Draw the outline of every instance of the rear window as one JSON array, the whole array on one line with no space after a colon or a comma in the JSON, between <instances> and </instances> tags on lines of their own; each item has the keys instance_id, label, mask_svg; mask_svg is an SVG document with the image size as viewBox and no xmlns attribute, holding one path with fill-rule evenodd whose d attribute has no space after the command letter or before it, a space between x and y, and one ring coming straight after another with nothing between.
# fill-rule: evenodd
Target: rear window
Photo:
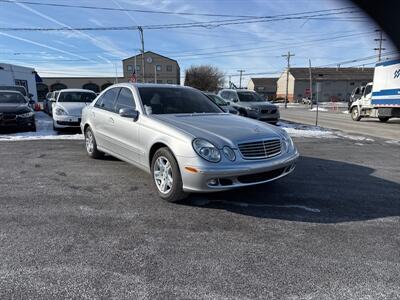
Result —
<instances>
[{"instance_id":1,"label":"rear window","mask_svg":"<svg viewBox=\"0 0 400 300\"><path fill-rule=\"evenodd\" d=\"M22 95L27 96L27 93L25 88L21 86L0 86L0 90L11 90L20 92Z\"/></svg>"},{"instance_id":2,"label":"rear window","mask_svg":"<svg viewBox=\"0 0 400 300\"><path fill-rule=\"evenodd\" d=\"M257 93L249 92L237 92L239 99L242 102L265 102L265 99L264 99L259 95Z\"/></svg>"}]
</instances>

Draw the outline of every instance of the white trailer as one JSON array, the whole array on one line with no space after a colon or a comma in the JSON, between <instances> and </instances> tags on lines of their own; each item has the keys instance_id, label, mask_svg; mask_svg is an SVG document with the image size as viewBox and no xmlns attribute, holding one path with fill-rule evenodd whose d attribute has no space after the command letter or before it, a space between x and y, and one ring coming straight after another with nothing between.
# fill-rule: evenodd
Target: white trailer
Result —
<instances>
[{"instance_id":1,"label":"white trailer","mask_svg":"<svg viewBox=\"0 0 400 300\"><path fill-rule=\"evenodd\" d=\"M400 117L400 58L399 60L387 61L376 64L373 82L371 82L366 85L360 98L351 103L350 110L352 119L358 121L366 117L372 117L379 118L380 121L385 122L394 117Z\"/></svg>"},{"instance_id":2,"label":"white trailer","mask_svg":"<svg viewBox=\"0 0 400 300\"><path fill-rule=\"evenodd\" d=\"M37 92L36 85L35 70L32 68L14 65L8 64L0 63L0 86L11 85L17 85L24 86L28 94L32 94L32 100L37 101Z\"/></svg>"}]
</instances>

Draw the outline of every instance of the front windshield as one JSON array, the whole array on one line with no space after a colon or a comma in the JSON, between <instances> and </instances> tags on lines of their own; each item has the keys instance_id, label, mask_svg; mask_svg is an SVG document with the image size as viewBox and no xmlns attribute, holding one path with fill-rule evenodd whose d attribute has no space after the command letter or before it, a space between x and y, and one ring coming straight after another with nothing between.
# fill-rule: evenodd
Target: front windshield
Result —
<instances>
[{"instance_id":1,"label":"front windshield","mask_svg":"<svg viewBox=\"0 0 400 300\"><path fill-rule=\"evenodd\" d=\"M242 102L266 102L266 100L261 97L261 96L256 93L252 92L248 91L250 92L237 92L239 99Z\"/></svg>"},{"instance_id":2,"label":"front windshield","mask_svg":"<svg viewBox=\"0 0 400 300\"><path fill-rule=\"evenodd\" d=\"M63 92L59 94L58 102L91 102L96 98L96 94L95 93L85 92Z\"/></svg>"},{"instance_id":3,"label":"front windshield","mask_svg":"<svg viewBox=\"0 0 400 300\"><path fill-rule=\"evenodd\" d=\"M212 100L215 103L220 106L226 106L227 104L222 98L217 95L209 94L208 95Z\"/></svg>"},{"instance_id":4,"label":"front windshield","mask_svg":"<svg viewBox=\"0 0 400 300\"><path fill-rule=\"evenodd\" d=\"M25 104L27 103L25 99L20 93L6 92L0 92L0 103L3 104Z\"/></svg>"},{"instance_id":5,"label":"front windshield","mask_svg":"<svg viewBox=\"0 0 400 300\"><path fill-rule=\"evenodd\" d=\"M0 86L0 90L11 90L20 92L22 95L26 96L26 91L24 87L20 86Z\"/></svg>"},{"instance_id":6,"label":"front windshield","mask_svg":"<svg viewBox=\"0 0 400 300\"><path fill-rule=\"evenodd\" d=\"M181 114L204 113L222 113L223 111L202 93L195 90L184 88L154 87L140 87L138 88L142 102L148 114Z\"/></svg>"}]
</instances>

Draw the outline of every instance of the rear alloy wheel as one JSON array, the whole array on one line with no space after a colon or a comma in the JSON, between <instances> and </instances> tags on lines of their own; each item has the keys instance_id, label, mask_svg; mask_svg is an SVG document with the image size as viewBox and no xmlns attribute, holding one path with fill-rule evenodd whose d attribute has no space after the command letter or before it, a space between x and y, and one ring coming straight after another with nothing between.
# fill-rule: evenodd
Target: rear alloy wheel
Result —
<instances>
[{"instance_id":1,"label":"rear alloy wheel","mask_svg":"<svg viewBox=\"0 0 400 300\"><path fill-rule=\"evenodd\" d=\"M387 122L390 118L391 117L386 117L380 116L378 117L381 122Z\"/></svg>"},{"instance_id":2,"label":"rear alloy wheel","mask_svg":"<svg viewBox=\"0 0 400 300\"><path fill-rule=\"evenodd\" d=\"M89 126L87 127L85 131L85 144L87 153L90 157L95 158L100 158L105 154L97 149L97 144L93 133Z\"/></svg>"},{"instance_id":3,"label":"rear alloy wheel","mask_svg":"<svg viewBox=\"0 0 400 300\"><path fill-rule=\"evenodd\" d=\"M361 119L361 117L359 113L358 107L353 107L351 111L351 116L354 121L360 121Z\"/></svg>"},{"instance_id":4,"label":"rear alloy wheel","mask_svg":"<svg viewBox=\"0 0 400 300\"><path fill-rule=\"evenodd\" d=\"M157 189L159 196L164 200L171 202L176 202L183 199L187 197L187 195L183 190L183 185L181 176L179 168L177 163L174 157L168 148L160 148L154 155L152 159L151 168L152 173L153 177L153 181Z\"/></svg>"}]
</instances>

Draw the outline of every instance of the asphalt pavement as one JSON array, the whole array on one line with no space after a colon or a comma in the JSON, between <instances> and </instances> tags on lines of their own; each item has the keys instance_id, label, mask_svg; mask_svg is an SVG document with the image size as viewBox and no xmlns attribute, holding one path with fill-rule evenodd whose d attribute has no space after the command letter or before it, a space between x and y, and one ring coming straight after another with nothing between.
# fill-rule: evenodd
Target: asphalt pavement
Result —
<instances>
[{"instance_id":1,"label":"asphalt pavement","mask_svg":"<svg viewBox=\"0 0 400 300\"><path fill-rule=\"evenodd\" d=\"M329 108L328 111L319 111L318 116L318 125L327 128L339 130L350 133L355 134L367 135L369 136L396 140L400 140L400 118L394 118L385 123L380 122L379 119L373 118L364 118L358 122L352 120L350 114L341 113L344 110L334 111ZM281 117L283 120L305 124L311 125L315 125L316 119L316 111L311 111L305 106L297 106L295 107L289 107L286 109L280 106Z\"/></svg>"},{"instance_id":2,"label":"asphalt pavement","mask_svg":"<svg viewBox=\"0 0 400 300\"><path fill-rule=\"evenodd\" d=\"M101 160L90 159L85 154L83 141L26 141L0 142L0 299L320 299L400 299L400 145L387 143L381 140L358 142L341 138L327 139L297 138L295 142L302 154L294 173L279 181L238 191L192 196L186 201L177 205L163 202L157 196L149 176L124 162L108 157Z\"/></svg>"}]
</instances>

